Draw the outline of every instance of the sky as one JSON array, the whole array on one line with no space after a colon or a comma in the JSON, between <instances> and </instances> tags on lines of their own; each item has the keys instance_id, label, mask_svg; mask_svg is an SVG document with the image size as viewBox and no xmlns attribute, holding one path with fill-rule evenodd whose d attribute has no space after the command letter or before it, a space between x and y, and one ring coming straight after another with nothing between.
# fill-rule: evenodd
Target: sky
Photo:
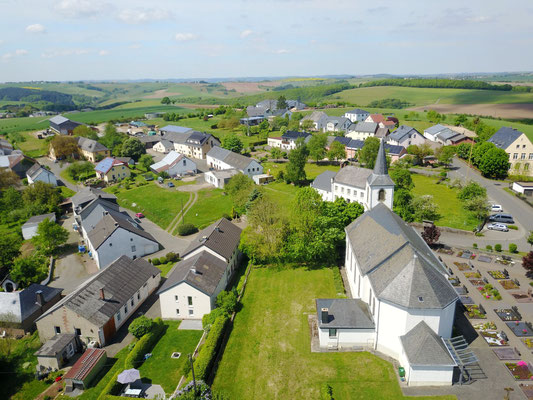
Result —
<instances>
[{"instance_id":1,"label":"sky","mask_svg":"<svg viewBox=\"0 0 533 400\"><path fill-rule=\"evenodd\" d=\"M384 1L326 0L159 0L146 1L130 0L0 0L1 19L0 30L0 81L142 79L302 76L312 76L341 74L360 75L384 73L397 74L426 74L533 70L533 2L529 0L496 1L492 0L390 0Z\"/></svg>"}]
</instances>

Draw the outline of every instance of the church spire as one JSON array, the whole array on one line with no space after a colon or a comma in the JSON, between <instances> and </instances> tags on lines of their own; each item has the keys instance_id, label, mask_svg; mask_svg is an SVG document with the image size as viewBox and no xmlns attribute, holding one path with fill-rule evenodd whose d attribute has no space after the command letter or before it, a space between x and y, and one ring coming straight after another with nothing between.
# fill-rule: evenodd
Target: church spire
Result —
<instances>
[{"instance_id":1,"label":"church spire","mask_svg":"<svg viewBox=\"0 0 533 400\"><path fill-rule=\"evenodd\" d=\"M382 139L380 139L380 145L374 167L373 172L374 175L388 175L388 171L387 162L384 146L384 143Z\"/></svg>"}]
</instances>

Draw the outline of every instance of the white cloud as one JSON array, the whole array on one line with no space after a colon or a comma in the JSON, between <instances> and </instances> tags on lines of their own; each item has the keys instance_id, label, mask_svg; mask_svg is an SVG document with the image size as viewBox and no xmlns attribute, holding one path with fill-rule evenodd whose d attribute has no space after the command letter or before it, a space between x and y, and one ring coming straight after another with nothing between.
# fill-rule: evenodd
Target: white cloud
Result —
<instances>
[{"instance_id":1,"label":"white cloud","mask_svg":"<svg viewBox=\"0 0 533 400\"><path fill-rule=\"evenodd\" d=\"M160 9L126 9L119 12L118 19L126 23L134 24L147 23L151 22L158 21L170 18L173 14L169 11Z\"/></svg>"},{"instance_id":2,"label":"white cloud","mask_svg":"<svg viewBox=\"0 0 533 400\"><path fill-rule=\"evenodd\" d=\"M38 24L32 24L27 26L25 30L29 33L42 33L46 32L46 31L45 27L41 24L37 23Z\"/></svg>"},{"instance_id":3,"label":"white cloud","mask_svg":"<svg viewBox=\"0 0 533 400\"><path fill-rule=\"evenodd\" d=\"M6 53L2 55L2 60L6 61L12 58L13 56L13 54L11 53Z\"/></svg>"},{"instance_id":4,"label":"white cloud","mask_svg":"<svg viewBox=\"0 0 533 400\"><path fill-rule=\"evenodd\" d=\"M289 50L285 49L279 49L274 51L275 54L289 54L290 52Z\"/></svg>"},{"instance_id":5,"label":"white cloud","mask_svg":"<svg viewBox=\"0 0 533 400\"><path fill-rule=\"evenodd\" d=\"M468 23L469 22L476 23L481 23L490 22L492 18L491 17L483 16L474 16L467 18Z\"/></svg>"},{"instance_id":6,"label":"white cloud","mask_svg":"<svg viewBox=\"0 0 533 400\"><path fill-rule=\"evenodd\" d=\"M6 61L11 59L15 57L23 56L28 54L28 51L24 49L18 49L13 53L6 53L1 56L2 60Z\"/></svg>"},{"instance_id":7,"label":"white cloud","mask_svg":"<svg viewBox=\"0 0 533 400\"><path fill-rule=\"evenodd\" d=\"M175 40L179 42L191 41L196 39L199 37L195 34L191 33L177 33L175 36Z\"/></svg>"},{"instance_id":8,"label":"white cloud","mask_svg":"<svg viewBox=\"0 0 533 400\"><path fill-rule=\"evenodd\" d=\"M15 55L18 56L27 55L28 53L28 51L24 49L18 49L15 51Z\"/></svg>"},{"instance_id":9,"label":"white cloud","mask_svg":"<svg viewBox=\"0 0 533 400\"><path fill-rule=\"evenodd\" d=\"M75 56L84 55L89 53L89 50L85 49L60 49L62 50L57 50L47 51L43 52L41 56L44 58L50 58L68 56Z\"/></svg>"},{"instance_id":10,"label":"white cloud","mask_svg":"<svg viewBox=\"0 0 533 400\"><path fill-rule=\"evenodd\" d=\"M253 34L253 31L251 30L245 30L241 32L240 37L243 38L243 39L248 37Z\"/></svg>"},{"instance_id":11,"label":"white cloud","mask_svg":"<svg viewBox=\"0 0 533 400\"><path fill-rule=\"evenodd\" d=\"M100 55L98 56L106 56L110 54L111 53L107 50L100 50L98 54Z\"/></svg>"},{"instance_id":12,"label":"white cloud","mask_svg":"<svg viewBox=\"0 0 533 400\"><path fill-rule=\"evenodd\" d=\"M130 45L127 47L130 49L138 49L142 47L143 46L139 43L135 43Z\"/></svg>"},{"instance_id":13,"label":"white cloud","mask_svg":"<svg viewBox=\"0 0 533 400\"><path fill-rule=\"evenodd\" d=\"M109 10L112 6L99 0L61 0L55 4L55 8L59 13L66 17L73 18L78 18L91 17L102 13Z\"/></svg>"}]
</instances>

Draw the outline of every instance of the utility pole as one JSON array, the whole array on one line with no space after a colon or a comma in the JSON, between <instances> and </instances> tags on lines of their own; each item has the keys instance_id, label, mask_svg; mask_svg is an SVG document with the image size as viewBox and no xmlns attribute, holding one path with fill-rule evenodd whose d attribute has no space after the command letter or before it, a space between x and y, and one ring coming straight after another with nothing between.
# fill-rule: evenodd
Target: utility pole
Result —
<instances>
[{"instance_id":1,"label":"utility pole","mask_svg":"<svg viewBox=\"0 0 533 400\"><path fill-rule=\"evenodd\" d=\"M194 390L194 394L196 398L197 393L197 389L195 377L193 361L192 354L190 354L188 355L191 367L193 382Z\"/></svg>"}]
</instances>

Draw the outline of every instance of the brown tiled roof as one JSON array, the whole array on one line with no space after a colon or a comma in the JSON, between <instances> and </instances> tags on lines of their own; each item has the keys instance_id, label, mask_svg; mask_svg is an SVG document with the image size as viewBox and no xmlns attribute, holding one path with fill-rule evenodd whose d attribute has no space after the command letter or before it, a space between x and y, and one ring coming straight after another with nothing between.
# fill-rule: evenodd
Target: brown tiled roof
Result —
<instances>
[{"instance_id":1,"label":"brown tiled roof","mask_svg":"<svg viewBox=\"0 0 533 400\"><path fill-rule=\"evenodd\" d=\"M83 355L79 358L73 366L63 377L63 379L67 379L84 380L90 373L94 367L102 357L106 356L106 351L103 349L93 348L91 349L87 349Z\"/></svg>"}]
</instances>

